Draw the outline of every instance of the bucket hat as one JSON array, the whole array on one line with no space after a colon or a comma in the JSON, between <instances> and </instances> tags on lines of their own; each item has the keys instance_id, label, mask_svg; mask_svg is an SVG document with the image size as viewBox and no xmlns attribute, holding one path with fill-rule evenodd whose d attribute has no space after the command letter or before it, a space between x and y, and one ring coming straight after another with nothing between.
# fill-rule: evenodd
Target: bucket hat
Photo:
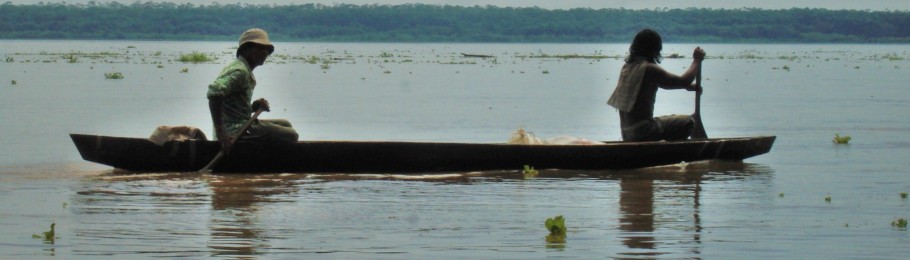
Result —
<instances>
[{"instance_id":1,"label":"bucket hat","mask_svg":"<svg viewBox=\"0 0 910 260\"><path fill-rule=\"evenodd\" d=\"M261 29L257 28L253 28L246 31L240 36L239 44L239 48L241 48L246 44L256 44L264 46L268 48L269 54L273 53L274 49L273 44L269 40L267 32Z\"/></svg>"}]
</instances>

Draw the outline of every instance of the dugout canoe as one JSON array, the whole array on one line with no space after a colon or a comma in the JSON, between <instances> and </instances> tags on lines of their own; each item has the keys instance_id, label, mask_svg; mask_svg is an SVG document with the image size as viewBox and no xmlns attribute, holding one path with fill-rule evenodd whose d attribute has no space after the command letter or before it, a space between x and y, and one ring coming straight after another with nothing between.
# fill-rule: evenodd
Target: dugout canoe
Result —
<instances>
[{"instance_id":1,"label":"dugout canoe","mask_svg":"<svg viewBox=\"0 0 910 260\"><path fill-rule=\"evenodd\" d=\"M603 145L522 145L498 143L461 143L382 141L302 141L294 143L265 143L237 142L230 154L214 167L215 172L272 173L306 173L310 172L355 173L418 173L522 169L525 164L540 169L594 170L638 168L707 160L725 160L738 161L769 152L775 140L776 136L759 136L755 137L721 138L665 142L609 142ZM140 172L183 172L196 171L204 167L221 150L218 142L197 140L171 141L160 146L144 138L117 137L79 134L70 134L72 139L83 159L129 171Z\"/></svg>"}]
</instances>

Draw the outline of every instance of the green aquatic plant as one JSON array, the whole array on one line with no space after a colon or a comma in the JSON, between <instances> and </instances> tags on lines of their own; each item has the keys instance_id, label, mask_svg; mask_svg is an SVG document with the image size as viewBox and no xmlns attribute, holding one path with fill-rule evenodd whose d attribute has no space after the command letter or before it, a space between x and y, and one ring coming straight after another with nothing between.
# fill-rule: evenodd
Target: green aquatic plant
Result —
<instances>
[{"instance_id":1,"label":"green aquatic plant","mask_svg":"<svg viewBox=\"0 0 910 260\"><path fill-rule=\"evenodd\" d=\"M5 62L10 63L14 62L15 61L13 57L6 57L5 60Z\"/></svg>"},{"instance_id":2,"label":"green aquatic plant","mask_svg":"<svg viewBox=\"0 0 910 260\"><path fill-rule=\"evenodd\" d=\"M563 216L559 215L554 218L548 218L545 222L545 227L551 232L545 237L547 244L565 244L566 240L566 229Z\"/></svg>"},{"instance_id":3,"label":"green aquatic plant","mask_svg":"<svg viewBox=\"0 0 910 260\"><path fill-rule=\"evenodd\" d=\"M106 73L104 74L106 79L123 79L124 77L122 73L118 72L115 72L111 73Z\"/></svg>"},{"instance_id":4,"label":"green aquatic plant","mask_svg":"<svg viewBox=\"0 0 910 260\"><path fill-rule=\"evenodd\" d=\"M42 232L41 235L37 234L32 234L32 238L45 240L44 241L44 242L53 244L54 243L56 238L55 233L55 223L50 224L50 230L48 231Z\"/></svg>"},{"instance_id":5,"label":"green aquatic plant","mask_svg":"<svg viewBox=\"0 0 910 260\"><path fill-rule=\"evenodd\" d=\"M15 80L11 80L11 85L16 85L17 83L17 81Z\"/></svg>"},{"instance_id":6,"label":"green aquatic plant","mask_svg":"<svg viewBox=\"0 0 910 260\"><path fill-rule=\"evenodd\" d=\"M180 70L180 73L188 73L189 69L188 71L188 68L184 68Z\"/></svg>"},{"instance_id":7,"label":"green aquatic plant","mask_svg":"<svg viewBox=\"0 0 910 260\"><path fill-rule=\"evenodd\" d=\"M549 70L543 70L543 72L541 73L545 74L549 74L550 73Z\"/></svg>"},{"instance_id":8,"label":"green aquatic plant","mask_svg":"<svg viewBox=\"0 0 910 260\"><path fill-rule=\"evenodd\" d=\"M560 215L553 218L548 218L545 222L545 226L550 232L550 234L563 234L563 236L566 232L565 222L563 217L564 216Z\"/></svg>"},{"instance_id":9,"label":"green aquatic plant","mask_svg":"<svg viewBox=\"0 0 910 260\"><path fill-rule=\"evenodd\" d=\"M842 136L841 136L838 134L836 134L834 138L831 140L836 144L848 144L852 137L848 135Z\"/></svg>"},{"instance_id":10,"label":"green aquatic plant","mask_svg":"<svg viewBox=\"0 0 910 260\"><path fill-rule=\"evenodd\" d=\"M781 198L782 198L786 195L782 192L777 195Z\"/></svg>"},{"instance_id":11,"label":"green aquatic plant","mask_svg":"<svg viewBox=\"0 0 910 260\"><path fill-rule=\"evenodd\" d=\"M778 56L778 59L785 60L793 61L797 59L799 57L795 56L791 56L781 55L783 56Z\"/></svg>"},{"instance_id":12,"label":"green aquatic plant","mask_svg":"<svg viewBox=\"0 0 910 260\"><path fill-rule=\"evenodd\" d=\"M826 196L825 199L826 202L830 203L832 199L831 196Z\"/></svg>"},{"instance_id":13,"label":"green aquatic plant","mask_svg":"<svg viewBox=\"0 0 910 260\"><path fill-rule=\"evenodd\" d=\"M893 53L883 54L882 58L886 59L890 61L897 61L904 60L904 57L897 55L899 54Z\"/></svg>"},{"instance_id":14,"label":"green aquatic plant","mask_svg":"<svg viewBox=\"0 0 910 260\"><path fill-rule=\"evenodd\" d=\"M537 177L539 173L537 172L539 171L535 170L533 166L525 165L524 164L524 168L522 172L524 176L524 178L532 178Z\"/></svg>"},{"instance_id":15,"label":"green aquatic plant","mask_svg":"<svg viewBox=\"0 0 910 260\"><path fill-rule=\"evenodd\" d=\"M902 192L901 191L900 196L903 199L907 199L908 197L908 193L906 192Z\"/></svg>"},{"instance_id":16,"label":"green aquatic plant","mask_svg":"<svg viewBox=\"0 0 910 260\"><path fill-rule=\"evenodd\" d=\"M67 62L71 64L76 63L80 62L79 61L78 57L74 54L70 53L71 54L66 54L62 57L67 60Z\"/></svg>"},{"instance_id":17,"label":"green aquatic plant","mask_svg":"<svg viewBox=\"0 0 910 260\"><path fill-rule=\"evenodd\" d=\"M892 221L891 224L892 226L900 228L907 228L908 222L906 219L900 218L899 219Z\"/></svg>"},{"instance_id":18,"label":"green aquatic plant","mask_svg":"<svg viewBox=\"0 0 910 260\"><path fill-rule=\"evenodd\" d=\"M178 60L178 61L182 62L197 63L209 62L215 60L204 53L194 51L193 53L181 55Z\"/></svg>"}]
</instances>

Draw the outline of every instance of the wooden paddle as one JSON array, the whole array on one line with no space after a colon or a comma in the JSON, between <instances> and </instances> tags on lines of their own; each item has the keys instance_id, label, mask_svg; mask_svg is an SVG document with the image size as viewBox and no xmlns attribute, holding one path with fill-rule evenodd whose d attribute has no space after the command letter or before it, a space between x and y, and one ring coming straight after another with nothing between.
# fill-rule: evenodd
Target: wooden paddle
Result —
<instances>
[{"instance_id":1,"label":"wooden paddle","mask_svg":"<svg viewBox=\"0 0 910 260\"><path fill-rule=\"evenodd\" d=\"M703 139L708 138L700 115L700 107L701 97L703 90L701 83L701 78L702 64L700 64L696 76L696 86L700 89L696 92L695 107L695 111L692 116L695 121L695 126L693 130L692 137L694 139Z\"/></svg>"},{"instance_id":2,"label":"wooden paddle","mask_svg":"<svg viewBox=\"0 0 910 260\"><path fill-rule=\"evenodd\" d=\"M231 146L233 146L243 133L247 131L252 124L264 110L260 107L254 114L249 121L245 123L237 134L230 139ZM212 160L210 163L203 168L199 170L199 172L206 173L210 173L215 165L225 156L225 151L221 150Z\"/></svg>"}]
</instances>

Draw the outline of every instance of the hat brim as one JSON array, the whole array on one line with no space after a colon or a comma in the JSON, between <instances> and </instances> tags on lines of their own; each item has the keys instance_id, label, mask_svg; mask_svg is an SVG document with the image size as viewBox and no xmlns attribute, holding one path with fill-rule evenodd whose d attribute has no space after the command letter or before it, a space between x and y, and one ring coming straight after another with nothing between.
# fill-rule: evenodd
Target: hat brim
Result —
<instances>
[{"instance_id":1,"label":"hat brim","mask_svg":"<svg viewBox=\"0 0 910 260\"><path fill-rule=\"evenodd\" d=\"M247 48L252 45L264 47L268 49L270 56L274 51L274 46L270 43L261 43L253 41L249 41L242 44L238 49L238 54L242 49Z\"/></svg>"}]
</instances>

